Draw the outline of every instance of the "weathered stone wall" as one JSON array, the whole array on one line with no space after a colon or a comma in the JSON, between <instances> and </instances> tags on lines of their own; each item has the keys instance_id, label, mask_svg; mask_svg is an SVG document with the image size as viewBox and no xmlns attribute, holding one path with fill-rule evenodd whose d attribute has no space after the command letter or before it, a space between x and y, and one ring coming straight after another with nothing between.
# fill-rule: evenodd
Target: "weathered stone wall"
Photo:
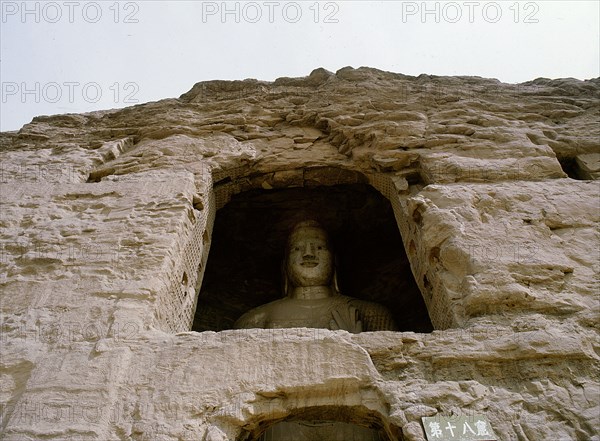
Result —
<instances>
[{"instance_id":1,"label":"weathered stone wall","mask_svg":"<svg viewBox=\"0 0 600 441\"><path fill-rule=\"evenodd\" d=\"M3 439L176 440L231 440L259 432L265 425L315 408L325 416L340 408L356 423L376 425L391 439L423 440L420 416L484 413L502 440L599 440L599 232L598 181L568 178L560 164L574 177L598 178L600 80L537 80L515 86L473 77L411 77L364 68L345 68L334 74L318 69L306 78L199 83L181 97L118 110L37 118L17 132L1 133L2 163L2 303L0 380ZM353 335L340 331L298 329L189 332L210 246L215 214L235 194L249 189L351 183L363 178L390 200L413 272L436 330L432 334L378 332Z\"/></svg>"}]
</instances>

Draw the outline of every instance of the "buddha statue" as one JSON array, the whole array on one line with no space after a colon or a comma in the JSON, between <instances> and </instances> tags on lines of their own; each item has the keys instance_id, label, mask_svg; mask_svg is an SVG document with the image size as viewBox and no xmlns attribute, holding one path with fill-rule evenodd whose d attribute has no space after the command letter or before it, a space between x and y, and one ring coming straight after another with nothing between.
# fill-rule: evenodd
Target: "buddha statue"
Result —
<instances>
[{"instance_id":1,"label":"buddha statue","mask_svg":"<svg viewBox=\"0 0 600 441\"><path fill-rule=\"evenodd\" d=\"M376 303L341 295L338 288L333 255L328 235L318 222L310 220L301 222L294 227L287 241L286 256L283 263L283 288L285 297L257 307L242 315L234 324L234 328L290 328L295 327L324 328L334 330L345 330L352 333L367 331L396 330L396 326L388 309Z\"/></svg>"}]
</instances>

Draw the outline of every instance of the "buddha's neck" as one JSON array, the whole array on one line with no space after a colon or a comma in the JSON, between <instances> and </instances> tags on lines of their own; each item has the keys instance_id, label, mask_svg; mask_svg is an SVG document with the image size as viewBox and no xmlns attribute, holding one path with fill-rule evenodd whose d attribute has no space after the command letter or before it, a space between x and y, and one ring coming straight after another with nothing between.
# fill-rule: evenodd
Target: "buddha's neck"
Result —
<instances>
[{"instance_id":1,"label":"buddha's neck","mask_svg":"<svg viewBox=\"0 0 600 441\"><path fill-rule=\"evenodd\" d=\"M307 287L293 287L290 297L294 299L307 300L313 300L326 298L332 296L333 294L331 287L327 286L311 286Z\"/></svg>"}]
</instances>

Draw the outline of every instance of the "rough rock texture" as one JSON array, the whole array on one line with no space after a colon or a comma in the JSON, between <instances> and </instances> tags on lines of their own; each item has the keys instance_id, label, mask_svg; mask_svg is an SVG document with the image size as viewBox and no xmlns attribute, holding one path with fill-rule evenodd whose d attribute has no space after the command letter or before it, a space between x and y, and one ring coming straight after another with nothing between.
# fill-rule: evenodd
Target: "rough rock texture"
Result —
<instances>
[{"instance_id":1,"label":"rough rock texture","mask_svg":"<svg viewBox=\"0 0 600 441\"><path fill-rule=\"evenodd\" d=\"M516 86L474 77L412 77L365 68L345 68L333 74L319 68L306 78L282 78L270 83L253 80L200 82L180 97L118 110L36 118L17 132L0 133L2 197L2 273L0 393L2 439L141 440L249 440L274 422L309 414L379 428L389 440L424 440L419 418L432 415L485 414L502 440L600 440L599 234L598 177L600 80L539 79ZM436 330L431 333L383 332L352 335L342 331L298 329L190 332L197 298L209 253L215 214L233 195L247 190L345 184L367 182L390 200L412 271Z\"/></svg>"}]
</instances>

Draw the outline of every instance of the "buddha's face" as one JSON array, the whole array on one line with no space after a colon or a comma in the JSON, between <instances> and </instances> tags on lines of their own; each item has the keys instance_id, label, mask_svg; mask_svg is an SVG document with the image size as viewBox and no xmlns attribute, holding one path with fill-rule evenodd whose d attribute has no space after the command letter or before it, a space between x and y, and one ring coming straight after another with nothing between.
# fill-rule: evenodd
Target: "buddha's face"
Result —
<instances>
[{"instance_id":1,"label":"buddha's face","mask_svg":"<svg viewBox=\"0 0 600 441\"><path fill-rule=\"evenodd\" d=\"M289 240L288 256L287 261L287 271L290 282L296 287L325 286L330 284L333 271L333 257L328 245L327 235L322 229L314 227L306 227L295 230Z\"/></svg>"}]
</instances>

